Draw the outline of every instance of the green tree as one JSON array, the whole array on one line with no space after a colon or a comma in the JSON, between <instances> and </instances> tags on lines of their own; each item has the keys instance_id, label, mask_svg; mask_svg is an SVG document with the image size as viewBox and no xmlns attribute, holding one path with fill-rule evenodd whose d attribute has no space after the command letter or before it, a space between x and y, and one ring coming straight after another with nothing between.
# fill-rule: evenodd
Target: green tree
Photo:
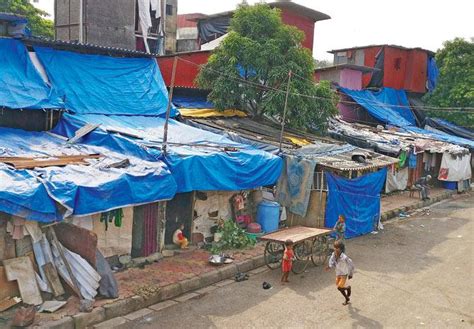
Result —
<instances>
[{"instance_id":1,"label":"green tree","mask_svg":"<svg viewBox=\"0 0 474 329\"><path fill-rule=\"evenodd\" d=\"M438 50L435 57L439 68L440 73L438 83L435 89L432 93L426 95L425 100L429 106L437 107L474 108L474 43L465 40L461 38L457 38L453 40L445 42L442 49ZM453 122L459 125L467 127L474 127L474 111L467 109L463 109L462 112L455 112L451 110L438 110L428 111L429 116L442 118Z\"/></svg>"},{"instance_id":2,"label":"green tree","mask_svg":"<svg viewBox=\"0 0 474 329\"><path fill-rule=\"evenodd\" d=\"M54 38L54 24L52 20L45 18L50 15L46 12L35 7L31 4L29 0L0 0L0 12L4 12L16 14L24 16L28 19L28 26L34 36L40 36L48 38Z\"/></svg>"},{"instance_id":3,"label":"green tree","mask_svg":"<svg viewBox=\"0 0 474 329\"><path fill-rule=\"evenodd\" d=\"M317 84L313 84L314 61L309 50L300 46L304 36L302 31L282 23L280 11L262 3L252 6L240 5L234 14L228 35L214 51L206 65L202 67L197 79L198 86L210 90L209 99L220 109L237 107L246 111L258 121L266 115L279 118L283 116L286 89L290 70L293 73L289 87L288 108L286 117L288 125L297 128L311 128L315 130L325 130L327 119L337 113L336 103L337 99L328 82Z\"/></svg>"}]
</instances>

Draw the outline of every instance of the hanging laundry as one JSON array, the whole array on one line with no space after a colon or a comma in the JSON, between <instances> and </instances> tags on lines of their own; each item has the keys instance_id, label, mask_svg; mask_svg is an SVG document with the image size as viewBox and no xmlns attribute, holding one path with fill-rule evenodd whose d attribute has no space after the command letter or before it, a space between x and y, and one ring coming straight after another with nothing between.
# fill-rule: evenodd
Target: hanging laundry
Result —
<instances>
[{"instance_id":1,"label":"hanging laundry","mask_svg":"<svg viewBox=\"0 0 474 329\"><path fill-rule=\"evenodd\" d=\"M101 214L100 222L104 222L105 224L105 229L107 232L108 228L108 224L113 222L116 227L121 227L122 225L123 219L124 213L123 215L123 211L122 208L110 211Z\"/></svg>"}]
</instances>

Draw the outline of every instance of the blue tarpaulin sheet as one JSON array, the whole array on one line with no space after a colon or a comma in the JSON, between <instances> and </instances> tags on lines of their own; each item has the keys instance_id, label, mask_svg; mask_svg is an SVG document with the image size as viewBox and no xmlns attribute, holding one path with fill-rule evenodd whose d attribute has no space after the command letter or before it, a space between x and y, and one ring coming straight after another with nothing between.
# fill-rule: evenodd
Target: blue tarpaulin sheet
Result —
<instances>
[{"instance_id":1,"label":"blue tarpaulin sheet","mask_svg":"<svg viewBox=\"0 0 474 329\"><path fill-rule=\"evenodd\" d=\"M381 192L386 179L387 171L387 167L375 173L370 174L354 179L348 179L340 177L330 173L326 173L327 182L329 191L328 196L326 212L326 227L333 227L338 219L339 215L344 215L346 219L346 228L345 237L350 238L369 233L374 230L379 219L381 206L380 197Z\"/></svg>"},{"instance_id":2,"label":"blue tarpaulin sheet","mask_svg":"<svg viewBox=\"0 0 474 329\"><path fill-rule=\"evenodd\" d=\"M2 165L0 168L0 211L6 213L24 218L28 220L32 220L42 222L49 222L57 220L59 216L54 201L49 196L46 189L43 185L36 177L33 172L26 170L15 170Z\"/></svg>"},{"instance_id":3,"label":"blue tarpaulin sheet","mask_svg":"<svg viewBox=\"0 0 474 329\"><path fill-rule=\"evenodd\" d=\"M0 38L0 106L15 109L41 109L64 108L62 100L43 80L31 61L26 48L19 40L7 38Z\"/></svg>"},{"instance_id":4,"label":"blue tarpaulin sheet","mask_svg":"<svg viewBox=\"0 0 474 329\"><path fill-rule=\"evenodd\" d=\"M349 96L360 105L366 109L372 116L384 123L398 127L410 132L426 135L438 140L463 146L474 149L474 141L445 133L441 132L435 132L420 128L416 126L414 116L410 109L405 112L405 106L409 103L406 99L406 94L404 90L394 90L386 87L379 92L374 92L367 90L357 91L344 88L340 88L341 91ZM414 120L408 120L408 115L402 116L403 113L407 113L409 111ZM381 104L383 102L386 104Z\"/></svg>"},{"instance_id":5,"label":"blue tarpaulin sheet","mask_svg":"<svg viewBox=\"0 0 474 329\"><path fill-rule=\"evenodd\" d=\"M416 119L409 106L409 102L406 94L404 90L397 90L390 88L384 88L379 91L361 90L353 90L345 88L340 88L340 91L349 96L356 102L363 107L374 117L384 123L394 125L399 127L403 127L412 125L416 125Z\"/></svg>"},{"instance_id":6,"label":"blue tarpaulin sheet","mask_svg":"<svg viewBox=\"0 0 474 329\"><path fill-rule=\"evenodd\" d=\"M174 95L173 98L173 102L176 106L177 108L182 109L180 108L187 109L211 109L215 108L213 103L208 101L206 96L204 95L195 95L191 96L183 95Z\"/></svg>"},{"instance_id":7,"label":"blue tarpaulin sheet","mask_svg":"<svg viewBox=\"0 0 474 329\"><path fill-rule=\"evenodd\" d=\"M427 86L429 92L433 91L436 87L439 75L439 69L438 69L436 61L434 57L430 57L427 64L427 73L428 77L427 82L428 82Z\"/></svg>"},{"instance_id":8,"label":"blue tarpaulin sheet","mask_svg":"<svg viewBox=\"0 0 474 329\"><path fill-rule=\"evenodd\" d=\"M71 136L86 123L101 124L98 129L84 137L80 142L96 145L102 145L125 154L132 154L152 161L162 158L169 168L178 186L178 192L187 192L195 190L212 191L216 190L229 191L243 190L275 184L282 171L282 158L243 144L236 143L223 136L189 126L174 120L170 120L168 136L168 153L165 157L161 151L165 119L158 117L148 117L138 116L130 117L95 115L65 115L54 131L65 136Z\"/></svg>"},{"instance_id":9,"label":"blue tarpaulin sheet","mask_svg":"<svg viewBox=\"0 0 474 329\"><path fill-rule=\"evenodd\" d=\"M65 96L66 108L76 113L84 113L127 115L151 115L156 116L165 114L168 101L168 93L158 66L155 59L149 58L116 58L108 56L83 54L40 47L34 47L38 57L43 65L52 84L58 93ZM171 116L175 116L177 112L173 106Z\"/></svg>"},{"instance_id":10,"label":"blue tarpaulin sheet","mask_svg":"<svg viewBox=\"0 0 474 329\"><path fill-rule=\"evenodd\" d=\"M455 144L458 145L463 146L470 149L474 149L474 140L467 139L459 137L442 132L437 132L431 131L413 126L403 128L407 131L425 135L437 140Z\"/></svg>"},{"instance_id":11,"label":"blue tarpaulin sheet","mask_svg":"<svg viewBox=\"0 0 474 329\"><path fill-rule=\"evenodd\" d=\"M443 132L459 137L468 139L474 141L474 130L468 129L457 125L451 122L438 118L426 118L425 123L429 126Z\"/></svg>"},{"instance_id":12,"label":"blue tarpaulin sheet","mask_svg":"<svg viewBox=\"0 0 474 329\"><path fill-rule=\"evenodd\" d=\"M163 162L158 161L150 162L134 157L121 155L104 148L80 144L67 144L64 140L44 132L27 132L15 129L0 128L0 137L2 143L0 150L0 157L43 157L50 158L55 156L68 155L101 154L101 158L87 160L89 165L72 164L62 167L54 166L29 170L15 170L3 168L0 175L7 176L8 180L1 182L0 202L3 206L2 211L12 214L16 214L30 204L32 208L28 210L33 214L27 218L42 221L52 220L53 215L58 211L52 211L51 206L55 201L68 210L56 219L60 219L64 216L73 215L81 216L129 206L171 199L176 193L176 183ZM113 168L108 166L126 159L131 163L124 168ZM44 209L37 209L40 203L44 203ZM23 195L15 192L25 190ZM28 179L19 181L22 176Z\"/></svg>"}]
</instances>

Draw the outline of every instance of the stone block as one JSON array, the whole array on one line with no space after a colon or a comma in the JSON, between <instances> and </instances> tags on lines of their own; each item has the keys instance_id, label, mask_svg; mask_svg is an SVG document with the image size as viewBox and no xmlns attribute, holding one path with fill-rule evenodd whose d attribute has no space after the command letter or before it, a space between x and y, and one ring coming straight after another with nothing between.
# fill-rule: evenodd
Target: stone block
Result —
<instances>
[{"instance_id":1,"label":"stone block","mask_svg":"<svg viewBox=\"0 0 474 329\"><path fill-rule=\"evenodd\" d=\"M132 296L134 297L122 300L109 304L104 305L106 319L110 319L128 314L133 312L139 308L143 307L144 298L139 296Z\"/></svg>"},{"instance_id":2,"label":"stone block","mask_svg":"<svg viewBox=\"0 0 474 329\"><path fill-rule=\"evenodd\" d=\"M162 288L162 300L172 299L173 298L178 296L182 294L182 288L180 284L179 283L175 283L175 284L168 285Z\"/></svg>"},{"instance_id":3,"label":"stone block","mask_svg":"<svg viewBox=\"0 0 474 329\"><path fill-rule=\"evenodd\" d=\"M265 260L264 255L260 255L253 258L254 269L260 267L265 266Z\"/></svg>"},{"instance_id":4,"label":"stone block","mask_svg":"<svg viewBox=\"0 0 474 329\"><path fill-rule=\"evenodd\" d=\"M238 271L244 273L245 273L253 269L254 267L253 260L251 259L247 259L242 262L237 264Z\"/></svg>"},{"instance_id":5,"label":"stone block","mask_svg":"<svg viewBox=\"0 0 474 329\"><path fill-rule=\"evenodd\" d=\"M170 307L178 304L179 303L173 300L169 300L162 302L151 306L148 308L154 311L160 311Z\"/></svg>"},{"instance_id":6,"label":"stone block","mask_svg":"<svg viewBox=\"0 0 474 329\"><path fill-rule=\"evenodd\" d=\"M190 292L195 290L201 288L201 282L199 277L197 276L190 279L185 280L180 282L182 293Z\"/></svg>"},{"instance_id":7,"label":"stone block","mask_svg":"<svg viewBox=\"0 0 474 329\"><path fill-rule=\"evenodd\" d=\"M149 315L154 311L148 308L144 308L137 311L131 313L124 316L122 317L130 321L134 321L140 319Z\"/></svg>"},{"instance_id":8,"label":"stone block","mask_svg":"<svg viewBox=\"0 0 474 329\"><path fill-rule=\"evenodd\" d=\"M205 273L200 276L201 286L202 287L208 286L218 282L220 281L220 275L218 271L216 270L206 273Z\"/></svg>"},{"instance_id":9,"label":"stone block","mask_svg":"<svg viewBox=\"0 0 474 329\"><path fill-rule=\"evenodd\" d=\"M165 257L170 257L174 256L175 252L176 251L170 250L163 250L162 252L162 256Z\"/></svg>"},{"instance_id":10,"label":"stone block","mask_svg":"<svg viewBox=\"0 0 474 329\"><path fill-rule=\"evenodd\" d=\"M163 300L162 293L162 289L159 289L161 290L155 292L151 295L145 297L143 303L143 307L147 307L151 305L153 305L162 301Z\"/></svg>"},{"instance_id":11,"label":"stone block","mask_svg":"<svg viewBox=\"0 0 474 329\"><path fill-rule=\"evenodd\" d=\"M218 270L219 274L221 279L227 279L233 277L238 271L237 266L234 264L228 264L230 265L226 265Z\"/></svg>"},{"instance_id":12,"label":"stone block","mask_svg":"<svg viewBox=\"0 0 474 329\"><path fill-rule=\"evenodd\" d=\"M93 329L96 329L115 328L128 322L128 320L122 317L116 317L101 323L97 324L93 326Z\"/></svg>"},{"instance_id":13,"label":"stone block","mask_svg":"<svg viewBox=\"0 0 474 329\"><path fill-rule=\"evenodd\" d=\"M74 321L75 329L81 329L102 322L106 320L105 311L106 310L102 307L97 307L99 308L95 308L89 313L80 313L76 315L73 316Z\"/></svg>"},{"instance_id":14,"label":"stone block","mask_svg":"<svg viewBox=\"0 0 474 329\"><path fill-rule=\"evenodd\" d=\"M35 327L37 329L47 329L45 328L52 329L75 329L74 319L72 317L68 316L56 321L45 323L45 324L41 326Z\"/></svg>"},{"instance_id":15,"label":"stone block","mask_svg":"<svg viewBox=\"0 0 474 329\"><path fill-rule=\"evenodd\" d=\"M187 301L195 298L199 298L201 295L197 293L191 292L192 293L185 294L178 297L174 299L176 301L180 303L183 303Z\"/></svg>"}]
</instances>

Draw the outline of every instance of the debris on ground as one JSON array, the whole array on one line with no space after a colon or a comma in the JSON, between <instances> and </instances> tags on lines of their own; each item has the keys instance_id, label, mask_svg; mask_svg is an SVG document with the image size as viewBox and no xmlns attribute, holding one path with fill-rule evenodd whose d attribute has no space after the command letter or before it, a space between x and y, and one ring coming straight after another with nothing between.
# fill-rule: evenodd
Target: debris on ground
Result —
<instances>
[{"instance_id":1,"label":"debris on ground","mask_svg":"<svg viewBox=\"0 0 474 329\"><path fill-rule=\"evenodd\" d=\"M249 279L249 275L244 273L238 272L240 273L236 273L234 279L237 282L241 282Z\"/></svg>"}]
</instances>

